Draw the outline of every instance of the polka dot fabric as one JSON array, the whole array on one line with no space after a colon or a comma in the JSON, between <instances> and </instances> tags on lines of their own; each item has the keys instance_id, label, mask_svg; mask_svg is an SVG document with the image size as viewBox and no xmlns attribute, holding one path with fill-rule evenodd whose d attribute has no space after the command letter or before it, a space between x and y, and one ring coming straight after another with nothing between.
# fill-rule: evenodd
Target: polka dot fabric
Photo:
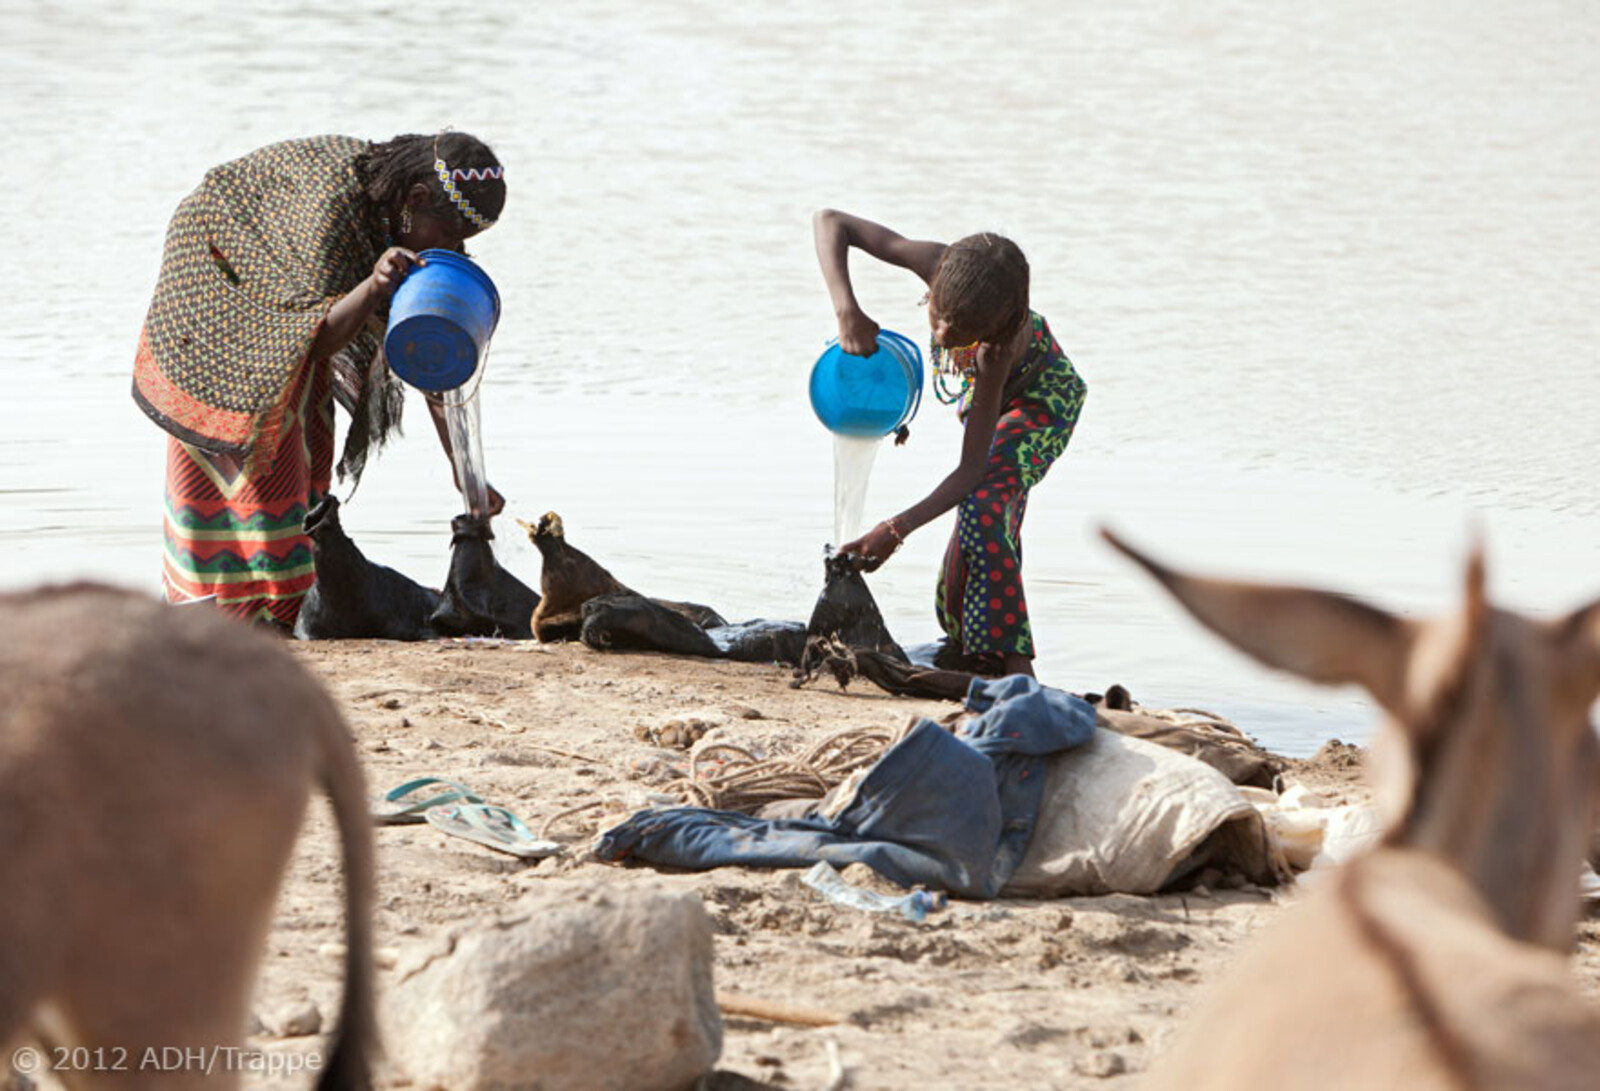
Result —
<instances>
[{"instance_id":1,"label":"polka dot fabric","mask_svg":"<svg viewBox=\"0 0 1600 1091\"><path fill-rule=\"evenodd\" d=\"M936 594L936 609L942 630L968 655L1016 653L1032 657L1034 648L1022 580L1020 533L1029 490L1042 479L1069 442L1085 399L1086 385L1051 334L1043 317L1033 314L1033 343L1018 366L1032 373L1025 386L1001 410L983 482L958 506L956 523L941 568Z\"/></svg>"}]
</instances>

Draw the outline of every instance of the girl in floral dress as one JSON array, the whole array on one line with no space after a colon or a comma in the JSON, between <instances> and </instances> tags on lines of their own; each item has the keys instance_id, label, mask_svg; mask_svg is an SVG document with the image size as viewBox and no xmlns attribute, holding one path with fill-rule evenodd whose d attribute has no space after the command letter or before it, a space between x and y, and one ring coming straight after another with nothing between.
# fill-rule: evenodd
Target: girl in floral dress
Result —
<instances>
[{"instance_id":1,"label":"girl in floral dress","mask_svg":"<svg viewBox=\"0 0 1600 1091\"><path fill-rule=\"evenodd\" d=\"M965 427L959 463L924 498L839 548L861 558L864 571L876 570L917 529L955 507L958 517L939 574L935 604L941 627L968 664L986 673L1033 674L1034 646L1022 578L1020 536L1029 490L1040 481L1067 445L1082 407L1086 386L1040 316L1028 309L1029 264L1012 240L986 232L950 244L908 239L881 225L836 210L822 210L814 219L817 254L839 321L839 343L848 354L872 355L879 329L856 300L846 261L851 246L917 274L928 286L927 302L936 395L955 405Z\"/></svg>"}]
</instances>

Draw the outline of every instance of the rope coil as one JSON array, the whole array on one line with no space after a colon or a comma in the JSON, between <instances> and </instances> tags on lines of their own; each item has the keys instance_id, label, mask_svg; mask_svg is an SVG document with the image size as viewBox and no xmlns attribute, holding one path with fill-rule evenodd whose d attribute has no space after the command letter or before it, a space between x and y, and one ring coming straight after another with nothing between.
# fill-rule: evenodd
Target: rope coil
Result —
<instances>
[{"instance_id":1,"label":"rope coil","mask_svg":"<svg viewBox=\"0 0 1600 1091\"><path fill-rule=\"evenodd\" d=\"M684 781L667 789L689 805L750 813L769 803L795 799L819 799L855 773L876 763L887 749L904 734L904 729L858 728L831 734L797 756L760 759L744 748L729 743L715 742L692 753ZM729 755L728 760L709 760L715 755Z\"/></svg>"}]
</instances>

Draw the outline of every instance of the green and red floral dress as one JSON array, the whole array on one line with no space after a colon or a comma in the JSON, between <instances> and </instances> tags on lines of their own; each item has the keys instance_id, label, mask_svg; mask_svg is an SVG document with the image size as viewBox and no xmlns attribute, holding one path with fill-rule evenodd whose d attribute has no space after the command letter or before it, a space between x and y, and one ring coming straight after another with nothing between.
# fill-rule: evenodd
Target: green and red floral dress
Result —
<instances>
[{"instance_id":1,"label":"green and red floral dress","mask_svg":"<svg viewBox=\"0 0 1600 1091\"><path fill-rule=\"evenodd\" d=\"M1075 428L1086 394L1086 385L1051 333L1042 315L1031 313L1032 340L1007 382L1007 396L996 425L985 476L975 490L958 505L956 523L941 566L936 593L936 609L941 627L962 652L970 656L1012 653L1033 656L1034 646L1022 580L1020 531L1029 493L1065 449ZM972 366L960 353L940 349L935 357L935 367L970 375ZM964 418L970 394L970 380L959 396L959 411Z\"/></svg>"}]
</instances>

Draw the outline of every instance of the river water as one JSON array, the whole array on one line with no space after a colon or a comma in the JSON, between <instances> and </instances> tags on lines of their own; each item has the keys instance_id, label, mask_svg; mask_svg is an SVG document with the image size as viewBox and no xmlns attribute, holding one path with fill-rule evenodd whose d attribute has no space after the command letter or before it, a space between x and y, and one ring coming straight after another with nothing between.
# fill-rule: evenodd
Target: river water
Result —
<instances>
[{"instance_id":1,"label":"river water","mask_svg":"<svg viewBox=\"0 0 1600 1091\"><path fill-rule=\"evenodd\" d=\"M1599 341L1600 9L1581 3L1220 3L774 4L651 3L194 5L150 0L42 5L0 0L0 100L11 229L0 307L9 355L0 423L0 579L8 587L75 575L157 587L163 441L129 399L130 363L171 210L209 166L276 139L332 131L377 138L452 125L488 139L509 167L505 219L471 247L501 288L505 311L481 394L488 477L523 519L558 510L573 541L644 592L710 602L731 618L807 616L833 525L832 444L805 402L808 366L835 332L809 234L812 210L840 206L927 239L997 229L1020 241L1033 264L1033 299L1087 379L1090 397L1069 451L1032 496L1023 540L1043 678L1079 690L1123 682L1145 703L1206 706L1291 754L1370 735L1374 710L1355 690L1319 690L1265 671L1204 634L1093 534L1105 523L1170 560L1214 572L1319 582L1416 615L1451 607L1471 534L1488 542L1492 592L1505 603L1547 613L1600 594L1600 482L1594 453ZM419 401L406 437L374 463L344 514L367 555L429 583L442 582L458 497ZM907 447L879 452L867 502L868 522L908 506L955 464L960 432L948 412L928 398ZM872 581L892 628L908 642L933 637L932 588L950 517L921 531ZM919 282L855 261L859 296L881 324L926 341ZM538 554L502 519L502 562L534 582Z\"/></svg>"}]
</instances>

